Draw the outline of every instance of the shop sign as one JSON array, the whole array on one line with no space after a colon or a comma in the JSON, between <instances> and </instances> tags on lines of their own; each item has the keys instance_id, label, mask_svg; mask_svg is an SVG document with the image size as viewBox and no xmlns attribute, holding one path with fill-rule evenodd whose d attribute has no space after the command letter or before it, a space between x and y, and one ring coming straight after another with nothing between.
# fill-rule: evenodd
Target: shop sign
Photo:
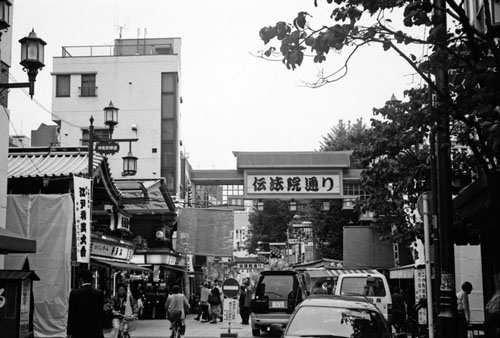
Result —
<instances>
[{"instance_id":1,"label":"shop sign","mask_svg":"<svg viewBox=\"0 0 500 338\"><path fill-rule=\"evenodd\" d=\"M121 246L106 243L98 242L94 240L91 246L91 255L102 256L112 258L116 258L126 260L130 260L134 253L133 249Z\"/></svg>"},{"instance_id":2,"label":"shop sign","mask_svg":"<svg viewBox=\"0 0 500 338\"><path fill-rule=\"evenodd\" d=\"M23 280L22 284L21 299L20 310L19 327L19 331L20 337L24 337L28 336L29 330L29 322L31 294L31 285L32 281L29 279L25 279L27 280Z\"/></svg>"},{"instance_id":3,"label":"shop sign","mask_svg":"<svg viewBox=\"0 0 500 338\"><path fill-rule=\"evenodd\" d=\"M178 265L177 263L178 257L166 254L148 254L146 259L146 263L149 264L163 264L174 265Z\"/></svg>"},{"instance_id":4,"label":"shop sign","mask_svg":"<svg viewBox=\"0 0 500 338\"><path fill-rule=\"evenodd\" d=\"M304 194L308 195L325 194L340 194L340 174L328 174L292 175L288 174L266 175L258 175L248 174L246 181L247 194L252 195L276 195L280 194L295 195Z\"/></svg>"},{"instance_id":5,"label":"shop sign","mask_svg":"<svg viewBox=\"0 0 500 338\"><path fill-rule=\"evenodd\" d=\"M91 228L91 215L90 211L91 195L91 180L86 178L78 177L74 176L74 194L75 216L76 240L77 258L77 262L84 263L90 263L90 250Z\"/></svg>"},{"instance_id":6,"label":"shop sign","mask_svg":"<svg viewBox=\"0 0 500 338\"><path fill-rule=\"evenodd\" d=\"M415 269L414 272L415 292L415 302L418 303L418 301L422 298L426 298L426 282L425 269Z\"/></svg>"},{"instance_id":7,"label":"shop sign","mask_svg":"<svg viewBox=\"0 0 500 338\"><path fill-rule=\"evenodd\" d=\"M238 314L239 316L239 303L237 299L226 298L224 299L223 314L223 320L226 322L235 322L237 319Z\"/></svg>"}]
</instances>

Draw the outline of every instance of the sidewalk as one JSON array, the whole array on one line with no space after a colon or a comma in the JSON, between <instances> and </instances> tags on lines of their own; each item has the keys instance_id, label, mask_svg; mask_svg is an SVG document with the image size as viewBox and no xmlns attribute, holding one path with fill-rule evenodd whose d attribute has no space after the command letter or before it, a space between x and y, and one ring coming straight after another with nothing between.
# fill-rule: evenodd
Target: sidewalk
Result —
<instances>
[{"instance_id":1,"label":"sidewalk","mask_svg":"<svg viewBox=\"0 0 500 338\"><path fill-rule=\"evenodd\" d=\"M228 323L224 322L215 324L204 323L194 320L197 315L189 314L186 319L186 331L185 338L204 337L220 337L220 333L228 333ZM155 320L138 320L135 329L131 333L131 338L166 338L170 337L170 322L165 319L157 319ZM236 333L240 337L253 337L251 331L251 325L243 325L238 322L235 323L231 323L231 333ZM110 331L108 330L105 334L105 338L110 337Z\"/></svg>"}]
</instances>

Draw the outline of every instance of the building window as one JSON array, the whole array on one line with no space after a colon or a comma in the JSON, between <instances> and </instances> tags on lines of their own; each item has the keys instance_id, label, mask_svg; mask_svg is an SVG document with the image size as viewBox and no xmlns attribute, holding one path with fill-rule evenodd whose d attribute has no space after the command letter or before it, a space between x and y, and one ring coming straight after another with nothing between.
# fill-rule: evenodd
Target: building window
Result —
<instances>
[{"instance_id":1,"label":"building window","mask_svg":"<svg viewBox=\"0 0 500 338\"><path fill-rule=\"evenodd\" d=\"M152 153L157 153L157 148L152 148Z\"/></svg>"},{"instance_id":2,"label":"building window","mask_svg":"<svg viewBox=\"0 0 500 338\"><path fill-rule=\"evenodd\" d=\"M70 75L56 75L56 97L69 97L70 95Z\"/></svg>"},{"instance_id":3,"label":"building window","mask_svg":"<svg viewBox=\"0 0 500 338\"><path fill-rule=\"evenodd\" d=\"M91 97L96 96L96 75L94 74L81 74L81 79L80 96L85 97Z\"/></svg>"}]
</instances>

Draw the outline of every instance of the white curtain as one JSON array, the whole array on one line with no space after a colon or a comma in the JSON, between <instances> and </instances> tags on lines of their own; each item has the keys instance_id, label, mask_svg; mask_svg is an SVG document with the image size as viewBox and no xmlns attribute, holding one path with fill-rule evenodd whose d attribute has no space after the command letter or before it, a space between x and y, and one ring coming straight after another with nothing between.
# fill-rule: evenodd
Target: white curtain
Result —
<instances>
[{"instance_id":1,"label":"white curtain","mask_svg":"<svg viewBox=\"0 0 500 338\"><path fill-rule=\"evenodd\" d=\"M5 259L5 269L22 269L27 256L30 267L41 279L33 283L34 308L34 325L35 337L44 337L49 338L66 337L66 326L71 273L71 256L72 228L74 217L74 210L73 203L70 193L60 195L7 195L7 213L6 228L37 242L36 254L8 254Z\"/></svg>"}]
</instances>

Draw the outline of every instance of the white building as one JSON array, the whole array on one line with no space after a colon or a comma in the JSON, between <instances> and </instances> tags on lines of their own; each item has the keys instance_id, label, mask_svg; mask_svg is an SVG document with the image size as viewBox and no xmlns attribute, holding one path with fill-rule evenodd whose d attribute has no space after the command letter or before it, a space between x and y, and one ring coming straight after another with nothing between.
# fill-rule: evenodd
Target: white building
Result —
<instances>
[{"instance_id":1,"label":"white building","mask_svg":"<svg viewBox=\"0 0 500 338\"><path fill-rule=\"evenodd\" d=\"M60 146L87 146L89 117L94 116L95 134L107 137L107 129L104 124L103 108L109 106L110 100L119 111L118 123L111 138L118 139L138 138L139 140L131 144L132 154L138 158L138 169L134 179L165 177L169 192L173 198L179 197L180 185L180 105L181 101L180 82L181 38L162 38L160 39L116 39L114 45L101 46L63 47L61 57L53 58L53 82L52 119L60 125ZM129 153L129 143L120 143L120 151L108 158L114 178L124 178L122 158Z\"/></svg>"}]
</instances>

